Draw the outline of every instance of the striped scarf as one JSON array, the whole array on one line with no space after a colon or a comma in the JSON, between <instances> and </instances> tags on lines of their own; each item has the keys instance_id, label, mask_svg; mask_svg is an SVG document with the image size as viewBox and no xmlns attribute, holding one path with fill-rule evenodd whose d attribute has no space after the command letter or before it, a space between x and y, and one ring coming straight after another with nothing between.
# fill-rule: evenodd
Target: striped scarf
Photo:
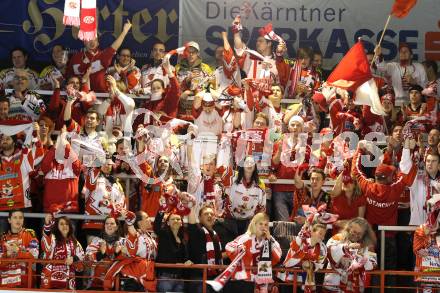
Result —
<instances>
[{"instance_id":1,"label":"striped scarf","mask_svg":"<svg viewBox=\"0 0 440 293\"><path fill-rule=\"evenodd\" d=\"M214 247L214 241L218 243L221 252L222 248L220 240L216 232L213 229L213 237L211 237L211 235L208 230L204 227L202 227L202 229L205 234L206 243L207 263L209 265L223 264L221 257L218 263L216 263L216 255ZM208 276L214 276L218 274L218 271L215 269L208 269Z\"/></svg>"},{"instance_id":2,"label":"striped scarf","mask_svg":"<svg viewBox=\"0 0 440 293\"><path fill-rule=\"evenodd\" d=\"M302 67L302 60L296 60L296 62L294 64L292 69L291 69L289 78L290 84L288 92L287 90L286 92L288 93L288 97L293 98L295 97L295 89L297 85L301 75Z\"/></svg>"}]
</instances>

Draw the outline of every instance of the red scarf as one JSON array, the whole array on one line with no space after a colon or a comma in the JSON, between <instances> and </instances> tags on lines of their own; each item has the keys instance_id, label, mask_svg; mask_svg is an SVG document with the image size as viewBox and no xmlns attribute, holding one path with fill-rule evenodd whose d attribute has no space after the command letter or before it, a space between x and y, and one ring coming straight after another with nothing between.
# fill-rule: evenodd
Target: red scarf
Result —
<instances>
[{"instance_id":1,"label":"red scarf","mask_svg":"<svg viewBox=\"0 0 440 293\"><path fill-rule=\"evenodd\" d=\"M96 0L82 0L81 7L80 29L78 33L78 38L84 41L89 41L93 40L97 38L97 24L96 17L97 19L96 8Z\"/></svg>"},{"instance_id":2,"label":"red scarf","mask_svg":"<svg viewBox=\"0 0 440 293\"><path fill-rule=\"evenodd\" d=\"M222 264L222 260L221 257L219 263L216 263L216 257L213 240L219 244L220 252L221 250L221 243L219 238L216 232L213 229L213 237L211 237L211 235L208 230L204 227L202 227L202 229L205 234L206 244L207 260L207 264L209 265ZM218 274L218 271L215 269L208 269L208 276L214 276Z\"/></svg>"}]
</instances>

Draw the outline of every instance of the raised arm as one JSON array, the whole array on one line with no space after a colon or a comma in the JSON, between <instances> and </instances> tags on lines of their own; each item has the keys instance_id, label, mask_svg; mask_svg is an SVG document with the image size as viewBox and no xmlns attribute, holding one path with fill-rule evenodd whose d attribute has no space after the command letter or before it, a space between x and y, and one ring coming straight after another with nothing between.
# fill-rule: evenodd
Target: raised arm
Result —
<instances>
[{"instance_id":1,"label":"raised arm","mask_svg":"<svg viewBox=\"0 0 440 293\"><path fill-rule=\"evenodd\" d=\"M131 22L128 20L127 20L120 35L118 37L112 44L111 47L116 51L119 49L126 36L130 30L132 26Z\"/></svg>"}]
</instances>

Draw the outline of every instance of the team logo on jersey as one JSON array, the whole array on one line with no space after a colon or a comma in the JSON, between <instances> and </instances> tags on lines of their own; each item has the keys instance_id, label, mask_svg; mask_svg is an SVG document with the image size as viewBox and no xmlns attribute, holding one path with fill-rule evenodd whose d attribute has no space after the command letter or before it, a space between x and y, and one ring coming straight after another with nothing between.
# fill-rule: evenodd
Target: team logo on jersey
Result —
<instances>
[{"instance_id":1,"label":"team logo on jersey","mask_svg":"<svg viewBox=\"0 0 440 293\"><path fill-rule=\"evenodd\" d=\"M10 207L14 206L15 202L15 201L11 199L7 201L7 206Z\"/></svg>"}]
</instances>

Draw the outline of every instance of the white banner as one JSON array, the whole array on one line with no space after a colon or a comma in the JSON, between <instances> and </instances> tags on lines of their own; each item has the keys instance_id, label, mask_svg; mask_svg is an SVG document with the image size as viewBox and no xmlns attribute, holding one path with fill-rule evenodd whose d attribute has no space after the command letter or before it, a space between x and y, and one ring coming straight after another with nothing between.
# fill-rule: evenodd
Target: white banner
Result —
<instances>
[{"instance_id":1,"label":"white banner","mask_svg":"<svg viewBox=\"0 0 440 293\"><path fill-rule=\"evenodd\" d=\"M258 29L272 21L275 32L283 37L287 43L289 54L292 58L299 47L310 47L315 51L321 51L324 57L324 68L332 68L336 63L354 43L360 36L365 42L366 50L373 50L376 43L379 39L385 22L395 0L275 0L269 1L249 0L180 0L180 14L179 39L180 45L192 40L198 42L204 58L212 58L216 47L222 45L221 32L228 31L232 43L232 34L230 29L233 18L238 14L242 15L243 39L250 48L255 48L255 42L258 36ZM387 30L382 44L384 57L388 60L396 59L399 42L406 42L413 49L414 59L421 61L428 59L440 61L440 0L420 0L406 18L400 19L393 17Z\"/></svg>"}]
</instances>

